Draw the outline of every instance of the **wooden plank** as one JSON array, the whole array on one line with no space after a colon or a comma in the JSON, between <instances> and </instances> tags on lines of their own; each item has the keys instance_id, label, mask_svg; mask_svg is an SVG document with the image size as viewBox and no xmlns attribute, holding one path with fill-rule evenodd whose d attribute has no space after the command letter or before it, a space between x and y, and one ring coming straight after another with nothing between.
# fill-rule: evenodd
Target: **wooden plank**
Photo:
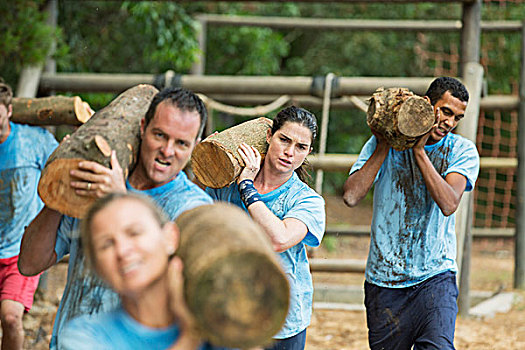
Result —
<instances>
[{"instance_id":1,"label":"wooden plank","mask_svg":"<svg viewBox=\"0 0 525 350\"><path fill-rule=\"evenodd\" d=\"M370 236L370 225L331 224L327 226L325 231L325 235L338 236L336 237L353 236ZM513 238L515 235L516 228L493 228L477 227L473 227L471 233L472 231L473 238Z\"/></svg>"},{"instance_id":2,"label":"wooden plank","mask_svg":"<svg viewBox=\"0 0 525 350\"><path fill-rule=\"evenodd\" d=\"M366 260L348 259L320 259L314 258L310 260L310 267L312 272L343 272L347 273L356 272L364 272L366 264Z\"/></svg>"}]
</instances>

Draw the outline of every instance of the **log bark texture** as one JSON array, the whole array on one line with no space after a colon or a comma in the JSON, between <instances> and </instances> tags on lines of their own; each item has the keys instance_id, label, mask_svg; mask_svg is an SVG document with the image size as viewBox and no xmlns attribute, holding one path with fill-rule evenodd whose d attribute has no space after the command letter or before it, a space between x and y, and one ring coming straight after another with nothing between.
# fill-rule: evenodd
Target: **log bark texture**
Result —
<instances>
[{"instance_id":1,"label":"log bark texture","mask_svg":"<svg viewBox=\"0 0 525 350\"><path fill-rule=\"evenodd\" d=\"M288 311L289 303L289 286L286 277L266 236L260 227L241 208L225 203L197 207L182 214L176 221L181 233L180 245L177 253L184 264L184 291L187 304L195 319L203 338L218 346L244 349L270 343L271 339L282 327Z\"/></svg>"},{"instance_id":2,"label":"log bark texture","mask_svg":"<svg viewBox=\"0 0 525 350\"><path fill-rule=\"evenodd\" d=\"M112 149L116 150L117 157L126 178L134 166L138 155L140 142L140 121L144 116L154 95L159 91L151 85L138 85L122 93L107 106L95 113L91 119L77 129L67 140L62 142L49 158L43 171L38 188L39 195L47 206L69 216L82 218L95 198L78 196L69 184L72 180L69 174L71 170L78 168L78 162L85 160L94 161L110 168L110 157Z\"/></svg>"},{"instance_id":3,"label":"log bark texture","mask_svg":"<svg viewBox=\"0 0 525 350\"><path fill-rule=\"evenodd\" d=\"M402 151L413 147L419 138L430 130L434 124L435 118L432 105L422 97L416 95L405 88L378 88L371 98L367 114L367 123L371 129L380 133L393 148L398 151Z\"/></svg>"},{"instance_id":4,"label":"log bark texture","mask_svg":"<svg viewBox=\"0 0 525 350\"><path fill-rule=\"evenodd\" d=\"M41 98L13 98L12 102L13 108L13 114L11 118L12 122L34 125L61 125L63 124L77 126L81 125L91 118L93 112L88 103L83 101L77 96L72 97L62 96L52 96Z\"/></svg>"},{"instance_id":5,"label":"log bark texture","mask_svg":"<svg viewBox=\"0 0 525 350\"><path fill-rule=\"evenodd\" d=\"M254 147L264 156L268 146L266 140L267 131L272 127L272 120L262 117L248 121L227 129L215 135L211 135L196 146L192 154L192 158L191 162L193 171L198 180L205 186L213 188L222 188L232 183L238 176L244 167L244 163L237 150L242 141Z\"/></svg>"}]
</instances>

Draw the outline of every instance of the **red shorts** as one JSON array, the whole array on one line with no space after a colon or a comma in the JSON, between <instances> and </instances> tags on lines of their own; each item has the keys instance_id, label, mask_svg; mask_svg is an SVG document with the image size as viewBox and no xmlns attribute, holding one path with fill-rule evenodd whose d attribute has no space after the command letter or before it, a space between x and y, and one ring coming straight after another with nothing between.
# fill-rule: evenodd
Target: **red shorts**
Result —
<instances>
[{"instance_id":1,"label":"red shorts","mask_svg":"<svg viewBox=\"0 0 525 350\"><path fill-rule=\"evenodd\" d=\"M28 277L21 275L17 268L18 255L10 258L0 259L0 301L5 300L11 300L16 301L24 305L25 311L29 311L33 303L34 294L38 285L39 275Z\"/></svg>"}]
</instances>

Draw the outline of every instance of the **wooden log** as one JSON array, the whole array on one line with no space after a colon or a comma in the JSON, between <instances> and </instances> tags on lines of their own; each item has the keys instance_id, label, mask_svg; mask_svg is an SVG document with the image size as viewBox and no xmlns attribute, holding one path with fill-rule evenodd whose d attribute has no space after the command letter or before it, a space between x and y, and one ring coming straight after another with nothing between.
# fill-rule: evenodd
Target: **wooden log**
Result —
<instances>
[{"instance_id":1,"label":"wooden log","mask_svg":"<svg viewBox=\"0 0 525 350\"><path fill-rule=\"evenodd\" d=\"M13 98L13 114L11 118L12 122L34 125L60 125L64 124L78 126L83 124L90 119L94 112L87 102L83 102L80 97L76 96L72 97L62 96L53 96L41 98Z\"/></svg>"},{"instance_id":2,"label":"wooden log","mask_svg":"<svg viewBox=\"0 0 525 350\"><path fill-rule=\"evenodd\" d=\"M112 149L116 150L117 157L126 178L135 164L138 155L140 140L140 121L144 116L154 95L159 91L151 85L138 85L122 93L107 106L95 113L93 117L75 131L70 138L60 144L49 158L43 171L38 188L39 195L47 206L69 216L81 218L95 199L78 196L70 185L72 179L69 174L71 170L77 169L79 161L88 160L97 162L110 168L110 157Z\"/></svg>"},{"instance_id":3,"label":"wooden log","mask_svg":"<svg viewBox=\"0 0 525 350\"><path fill-rule=\"evenodd\" d=\"M414 146L420 136L430 131L435 121L435 118L432 105L428 101L405 88L378 88L371 98L367 114L367 123L371 129L380 133L393 148L399 151L405 150Z\"/></svg>"},{"instance_id":4,"label":"wooden log","mask_svg":"<svg viewBox=\"0 0 525 350\"><path fill-rule=\"evenodd\" d=\"M262 117L248 121L227 129L217 134L211 135L196 146L192 154L192 168L195 175L200 182L207 187L216 188L222 188L232 183L238 176L244 167L244 163L237 150L242 141L254 147L264 156L268 146L266 140L267 131L272 125L272 120Z\"/></svg>"},{"instance_id":5,"label":"wooden log","mask_svg":"<svg viewBox=\"0 0 525 350\"><path fill-rule=\"evenodd\" d=\"M225 203L219 203L197 207L182 214L176 221L181 233L180 245L177 252L184 264L184 290L186 302L196 321L197 326L203 337L218 346L244 349L267 344L282 327L288 311L289 303L289 286L286 277L266 236L260 227L241 208Z\"/></svg>"}]
</instances>

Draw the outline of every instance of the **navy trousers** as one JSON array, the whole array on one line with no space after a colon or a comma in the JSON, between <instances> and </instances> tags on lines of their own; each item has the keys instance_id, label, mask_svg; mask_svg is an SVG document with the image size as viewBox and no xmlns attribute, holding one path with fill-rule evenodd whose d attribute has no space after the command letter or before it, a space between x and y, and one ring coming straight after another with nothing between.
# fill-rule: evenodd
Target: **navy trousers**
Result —
<instances>
[{"instance_id":1,"label":"navy trousers","mask_svg":"<svg viewBox=\"0 0 525 350\"><path fill-rule=\"evenodd\" d=\"M367 318L369 345L372 350L380 349L393 350L410 350L414 346L413 350L428 349L454 349L453 341L454 337L456 315L458 310L457 305L458 290L456 284L456 275L452 272L448 271L437 275L414 286L405 288L384 288L365 282L365 302Z\"/></svg>"},{"instance_id":2,"label":"navy trousers","mask_svg":"<svg viewBox=\"0 0 525 350\"><path fill-rule=\"evenodd\" d=\"M276 340L271 347L265 348L265 350L304 350L306 343L306 329L301 332L289 338Z\"/></svg>"}]
</instances>

